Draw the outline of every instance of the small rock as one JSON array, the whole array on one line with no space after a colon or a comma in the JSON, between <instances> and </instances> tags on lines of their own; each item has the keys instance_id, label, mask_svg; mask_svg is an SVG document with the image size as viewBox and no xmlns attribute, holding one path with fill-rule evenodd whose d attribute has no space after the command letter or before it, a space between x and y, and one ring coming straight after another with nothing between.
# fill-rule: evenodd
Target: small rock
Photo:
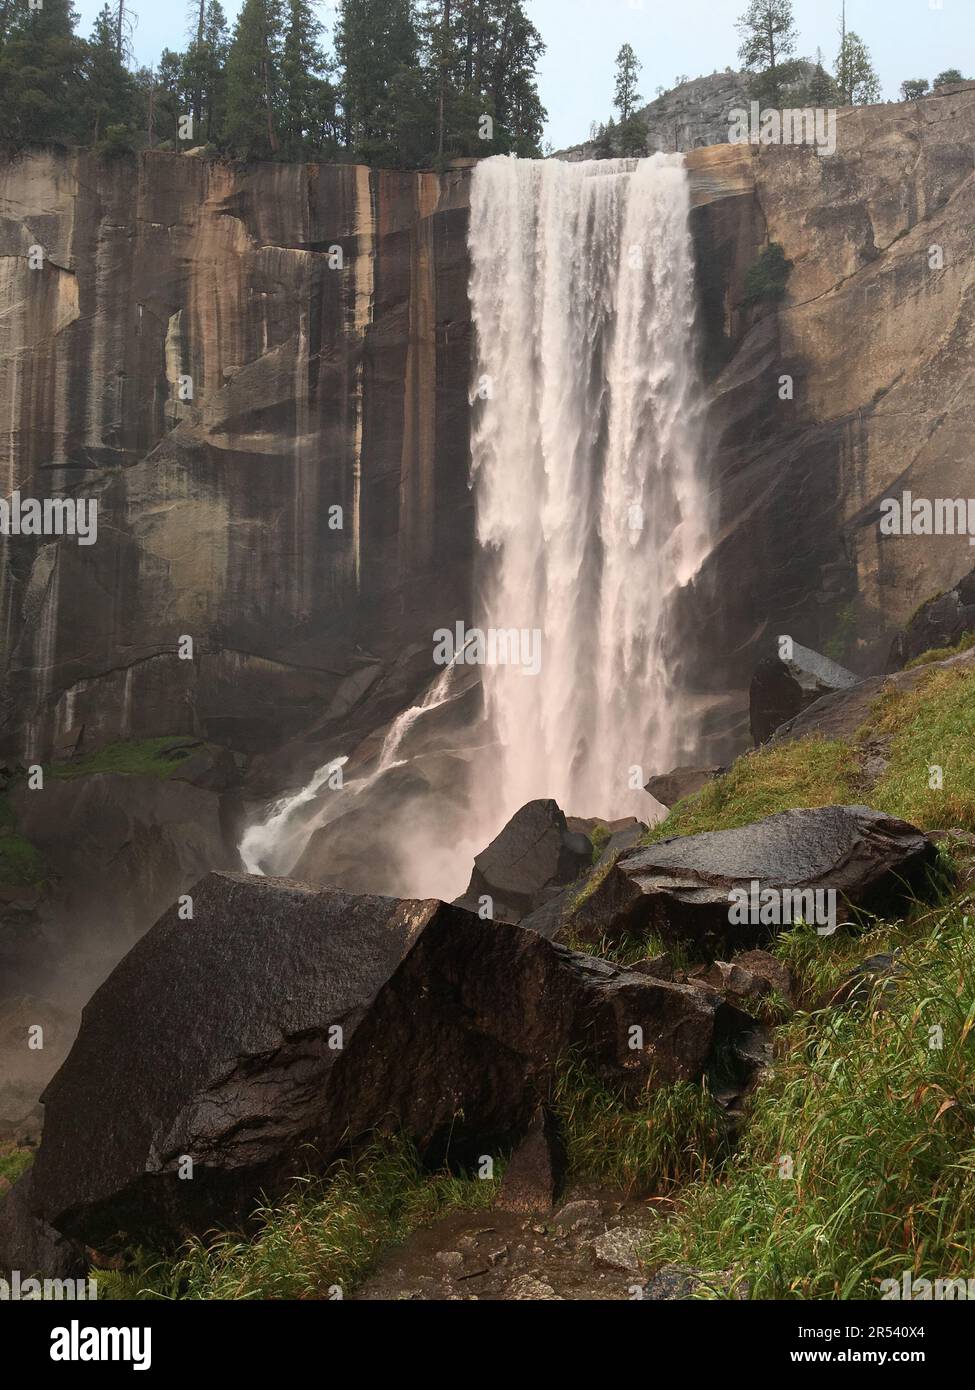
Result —
<instances>
[{"instance_id":1,"label":"small rock","mask_svg":"<svg viewBox=\"0 0 975 1390\"><path fill-rule=\"evenodd\" d=\"M509 1300L553 1301L563 1301L551 1286L536 1279L532 1276L525 1274L514 1278L508 1287L507 1296Z\"/></svg>"},{"instance_id":2,"label":"small rock","mask_svg":"<svg viewBox=\"0 0 975 1390\"><path fill-rule=\"evenodd\" d=\"M576 1200L568 1203L557 1212L553 1219L553 1226L564 1231L576 1231L602 1224L602 1206L597 1200Z\"/></svg>"},{"instance_id":3,"label":"small rock","mask_svg":"<svg viewBox=\"0 0 975 1390\"><path fill-rule=\"evenodd\" d=\"M591 1242L590 1248L594 1256L594 1261L597 1267L624 1271L630 1273L640 1273L641 1263L638 1252L645 1238L645 1232L631 1228L623 1228L608 1231Z\"/></svg>"},{"instance_id":4,"label":"small rock","mask_svg":"<svg viewBox=\"0 0 975 1390\"><path fill-rule=\"evenodd\" d=\"M564 1175L565 1163L564 1146L561 1142L554 1117L543 1107L539 1107L534 1116L526 1137L515 1152L505 1171L495 1205L500 1209L514 1212L533 1213L550 1211Z\"/></svg>"},{"instance_id":5,"label":"small rock","mask_svg":"<svg viewBox=\"0 0 975 1390\"><path fill-rule=\"evenodd\" d=\"M458 1251L438 1251L435 1256L435 1260L444 1268L449 1271L457 1270L463 1266L463 1255Z\"/></svg>"},{"instance_id":6,"label":"small rock","mask_svg":"<svg viewBox=\"0 0 975 1390\"><path fill-rule=\"evenodd\" d=\"M651 1301L663 1301L691 1299L700 1282L698 1276L692 1271L671 1265L664 1265L651 1276L644 1287L643 1299Z\"/></svg>"}]
</instances>

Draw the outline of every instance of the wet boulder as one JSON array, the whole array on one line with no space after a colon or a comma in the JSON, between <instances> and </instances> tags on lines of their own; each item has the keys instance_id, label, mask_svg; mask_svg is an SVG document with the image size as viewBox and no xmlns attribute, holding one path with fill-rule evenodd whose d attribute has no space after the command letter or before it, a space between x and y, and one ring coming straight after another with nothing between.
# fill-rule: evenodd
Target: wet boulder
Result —
<instances>
[{"instance_id":1,"label":"wet boulder","mask_svg":"<svg viewBox=\"0 0 975 1390\"><path fill-rule=\"evenodd\" d=\"M407 1135L426 1159L461 1161L509 1149L527 1132L561 1059L572 1048L601 1076L615 1084L662 1084L701 1077L724 1042L751 1022L719 998L689 987L660 981L567 950L518 927L486 921L447 903L359 896L284 880L214 872L192 890L192 919L176 908L164 915L118 966L84 1009L79 1037L44 1096L46 1124L32 1174L31 1204L36 1218L101 1250L118 1235L144 1245L245 1218L263 1192L275 1195L300 1171L321 1171L355 1139L377 1134Z\"/></svg>"},{"instance_id":2,"label":"wet boulder","mask_svg":"<svg viewBox=\"0 0 975 1390\"><path fill-rule=\"evenodd\" d=\"M785 659L775 653L758 662L749 691L750 727L755 747L765 743L780 726L795 718L802 711L822 698L834 692L853 689L860 679L851 671L812 649L793 642L790 655Z\"/></svg>"},{"instance_id":3,"label":"wet boulder","mask_svg":"<svg viewBox=\"0 0 975 1390\"><path fill-rule=\"evenodd\" d=\"M592 866L592 842L586 835L571 830L562 811L553 799L541 799L526 804L513 816L494 840L475 857L475 865L468 888L457 904L478 912L483 897L491 900L491 915L496 921L517 922L555 898L564 889Z\"/></svg>"},{"instance_id":4,"label":"wet boulder","mask_svg":"<svg viewBox=\"0 0 975 1390\"><path fill-rule=\"evenodd\" d=\"M669 839L623 854L573 914L573 929L580 941L618 940L630 934L651 931L665 940L690 939L738 949L765 944L798 917L826 930L860 911L885 913L902 911L912 895L925 895L937 851L922 831L900 820L860 805L788 810L743 827Z\"/></svg>"}]
</instances>

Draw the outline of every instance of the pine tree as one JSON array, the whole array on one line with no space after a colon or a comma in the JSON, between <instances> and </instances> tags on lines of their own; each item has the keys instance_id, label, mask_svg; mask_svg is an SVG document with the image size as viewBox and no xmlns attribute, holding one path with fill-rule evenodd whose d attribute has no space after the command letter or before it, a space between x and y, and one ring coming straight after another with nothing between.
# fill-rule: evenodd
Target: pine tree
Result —
<instances>
[{"instance_id":1,"label":"pine tree","mask_svg":"<svg viewBox=\"0 0 975 1390\"><path fill-rule=\"evenodd\" d=\"M616 57L616 72L614 104L619 112L621 126L625 126L629 121L637 102L642 99L636 88L638 74L642 67L629 43L623 43Z\"/></svg>"},{"instance_id":2,"label":"pine tree","mask_svg":"<svg viewBox=\"0 0 975 1390\"><path fill-rule=\"evenodd\" d=\"M493 151L527 157L539 155L546 112L538 95L536 74L537 66L545 46L538 31L527 15L522 0L493 0L486 10L481 48L479 95L485 100L485 110L493 116L495 127Z\"/></svg>"},{"instance_id":3,"label":"pine tree","mask_svg":"<svg viewBox=\"0 0 975 1390\"><path fill-rule=\"evenodd\" d=\"M138 107L138 91L118 51L118 16L106 2L96 18L91 38L87 44L84 93L81 105L83 113L87 140L96 145L109 131L115 148L123 148L134 138Z\"/></svg>"},{"instance_id":4,"label":"pine tree","mask_svg":"<svg viewBox=\"0 0 975 1390\"><path fill-rule=\"evenodd\" d=\"M312 153L321 153L321 128L323 117L334 105L334 91L326 79L327 61L320 42L322 27L315 18L308 0L288 0L281 63L281 151L284 157L298 160L306 158Z\"/></svg>"},{"instance_id":5,"label":"pine tree","mask_svg":"<svg viewBox=\"0 0 975 1390\"><path fill-rule=\"evenodd\" d=\"M750 94L756 99L775 107L782 106L782 86L795 75L795 64L787 61L794 52L798 38L791 0L751 0L748 9L736 25L743 38L738 54L744 66L754 74L750 86Z\"/></svg>"},{"instance_id":6,"label":"pine tree","mask_svg":"<svg viewBox=\"0 0 975 1390\"><path fill-rule=\"evenodd\" d=\"M282 37L282 0L245 0L236 24L227 62L227 112L225 137L227 145L244 159L275 156L279 148L277 125Z\"/></svg>"},{"instance_id":7,"label":"pine tree","mask_svg":"<svg viewBox=\"0 0 975 1390\"><path fill-rule=\"evenodd\" d=\"M76 36L77 15L70 0L46 0L41 9L31 9L27 0L13 0L5 14L6 36L0 51L0 145L15 149L52 140L75 140L83 137L83 116L80 110L86 45Z\"/></svg>"},{"instance_id":8,"label":"pine tree","mask_svg":"<svg viewBox=\"0 0 975 1390\"><path fill-rule=\"evenodd\" d=\"M828 108L839 104L841 99L838 85L825 67L821 49L817 49L816 60L809 75L791 94L791 99L797 106L811 106L817 108Z\"/></svg>"},{"instance_id":9,"label":"pine tree","mask_svg":"<svg viewBox=\"0 0 975 1390\"><path fill-rule=\"evenodd\" d=\"M842 37L840 51L837 57L835 71L844 104L848 105L867 104L879 101L881 96L880 81L872 64L869 51L857 34L848 30Z\"/></svg>"},{"instance_id":10,"label":"pine tree","mask_svg":"<svg viewBox=\"0 0 975 1390\"><path fill-rule=\"evenodd\" d=\"M341 72L340 92L345 146L354 156L369 162L397 162L397 114L391 98L394 80L401 74L417 67L419 53L419 42L412 0L342 0L336 31L336 50Z\"/></svg>"}]
</instances>

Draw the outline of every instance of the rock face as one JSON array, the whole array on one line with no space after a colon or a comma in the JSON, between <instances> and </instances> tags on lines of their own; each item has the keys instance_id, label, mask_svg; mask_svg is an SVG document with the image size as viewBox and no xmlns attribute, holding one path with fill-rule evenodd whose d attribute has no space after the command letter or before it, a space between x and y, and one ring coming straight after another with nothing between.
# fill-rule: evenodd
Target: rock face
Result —
<instances>
[{"instance_id":1,"label":"rock face","mask_svg":"<svg viewBox=\"0 0 975 1390\"><path fill-rule=\"evenodd\" d=\"M192 921L171 910L131 951L87 1005L77 1042L45 1094L45 1132L31 1175L30 1203L36 1217L97 1247L121 1230L136 1238L169 1237L247 1215L261 1189L272 1192L304 1166L320 1167L352 1139L377 1130L409 1135L430 1159L469 1159L496 1151L527 1131L560 1055L577 1046L597 1071L616 1082L665 1083L702 1076L717 1043L749 1022L719 999L692 988L661 982L565 950L517 927L488 922L443 903L359 897L282 880L213 873L194 889ZM644 1050L629 1048L633 1025L643 1028ZM193 1160L192 1181L177 1176L187 1157Z\"/></svg>"},{"instance_id":2,"label":"rock face","mask_svg":"<svg viewBox=\"0 0 975 1390\"><path fill-rule=\"evenodd\" d=\"M888 665L890 670L898 670L925 652L955 646L965 635L975 631L975 569L952 589L927 601L914 614L903 633L899 633L893 641Z\"/></svg>"},{"instance_id":3,"label":"rock face","mask_svg":"<svg viewBox=\"0 0 975 1390\"><path fill-rule=\"evenodd\" d=\"M402 652L466 610L471 552L467 395L469 372L465 173L392 173L351 166L266 165L247 168L165 153L102 161L89 152L44 152L0 164L0 301L4 305L0 390L9 418L0 435L0 472L27 497L72 492L98 501L98 542L11 536L2 554L4 748L14 757L40 761L81 728L84 749L117 739L193 732L250 753L281 744L330 710L334 726L383 681ZM39 243L47 253L43 270L29 269L27 249ZM179 660L176 646L184 633L194 639L194 660ZM434 674L430 656L414 690Z\"/></svg>"},{"instance_id":4,"label":"rock face","mask_svg":"<svg viewBox=\"0 0 975 1390\"><path fill-rule=\"evenodd\" d=\"M920 602L955 583L972 568L967 537L880 536L880 502L907 489L924 499L967 497L966 469L972 424L975 227L975 84L914 102L839 111L836 154L824 158L808 147L725 146L689 152L687 159L697 206L692 219L698 251L703 345L713 375L710 431L719 541L694 589L709 634L719 634L720 657L708 640L695 669L701 684L719 696L733 686L744 691L763 644L779 633L831 654L863 675L884 668L892 638ZM768 240L780 243L794 266L779 307L745 306L744 275ZM724 723L703 755L725 761ZM932 245L951 249L940 271L928 262ZM790 402L779 395L786 374L795 388Z\"/></svg>"},{"instance_id":5,"label":"rock face","mask_svg":"<svg viewBox=\"0 0 975 1390\"><path fill-rule=\"evenodd\" d=\"M737 107L748 107L747 75L728 71L683 81L651 102L636 113L636 118L646 126L646 153L684 151L727 143L730 125L729 112ZM560 153L559 157L574 161L595 157L595 144L589 141Z\"/></svg>"},{"instance_id":6,"label":"rock face","mask_svg":"<svg viewBox=\"0 0 975 1390\"><path fill-rule=\"evenodd\" d=\"M516 813L492 843L477 855L470 883L459 903L472 911L477 911L482 897L488 896L493 904L491 915L495 920L517 922L556 897L563 888L577 879L592 863L592 842L583 834L570 831L563 813L553 799L532 801Z\"/></svg>"},{"instance_id":7,"label":"rock face","mask_svg":"<svg viewBox=\"0 0 975 1390\"><path fill-rule=\"evenodd\" d=\"M854 909L897 911L913 893L922 894L937 852L922 832L907 824L860 805L788 810L745 827L671 839L624 854L573 916L573 928L582 940L620 939L630 933L652 931L666 940L690 939L745 947L768 941L785 925L782 898L778 918L746 910L746 921L732 919L732 892L749 899L753 882L763 890L836 891L835 921L845 921ZM801 915L812 925L814 897ZM826 926L825 914L815 924Z\"/></svg>"}]
</instances>

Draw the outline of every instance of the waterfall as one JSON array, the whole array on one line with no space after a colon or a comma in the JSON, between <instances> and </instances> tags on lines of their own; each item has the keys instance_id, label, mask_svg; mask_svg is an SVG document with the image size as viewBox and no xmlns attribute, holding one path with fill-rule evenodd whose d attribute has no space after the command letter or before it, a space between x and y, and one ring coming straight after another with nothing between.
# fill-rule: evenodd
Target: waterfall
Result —
<instances>
[{"instance_id":1,"label":"waterfall","mask_svg":"<svg viewBox=\"0 0 975 1390\"><path fill-rule=\"evenodd\" d=\"M694 745L694 718L676 661L689 636L676 630L675 596L697 573L709 547L708 499L701 466L702 397L694 346L695 293L687 176L680 155L575 164L496 157L479 162L473 175L469 240L471 263L470 298L477 339L471 457L479 549L477 632L538 634L542 656L537 672L502 663L482 665L487 724L468 751L475 791L463 825L450 835L421 809L378 826L368 852L385 855L382 836L389 829L403 865L401 893L452 897L465 887L472 859L526 800L553 796L569 814L648 819L654 806L642 788L649 775L669 769ZM249 872L288 873L317 829L383 793L383 778L404 760L403 741L417 723L450 699L453 662L429 687L423 699L392 721L372 772L334 788L342 757L318 768L306 786L276 802L246 833L239 849ZM453 658L461 667L474 659L475 638Z\"/></svg>"},{"instance_id":2,"label":"waterfall","mask_svg":"<svg viewBox=\"0 0 975 1390\"><path fill-rule=\"evenodd\" d=\"M694 347L695 292L687 175L680 156L657 155L649 159L574 163L494 157L478 163L473 176L470 229L470 295L477 340L472 465L481 558L479 627L538 631L542 662L537 676L500 663L483 667L487 714L501 751L494 777L494 830L527 799L551 796L574 815L647 815L652 804L640 788L648 775L668 769L686 749L694 731L676 670L673 598L698 570L708 548L708 500L701 469L702 397Z\"/></svg>"}]
</instances>

